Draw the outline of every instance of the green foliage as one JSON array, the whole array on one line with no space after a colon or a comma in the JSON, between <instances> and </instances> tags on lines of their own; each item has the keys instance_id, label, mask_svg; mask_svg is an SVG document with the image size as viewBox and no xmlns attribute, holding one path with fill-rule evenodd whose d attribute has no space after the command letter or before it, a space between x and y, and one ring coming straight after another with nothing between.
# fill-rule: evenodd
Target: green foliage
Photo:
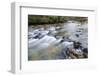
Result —
<instances>
[{"instance_id":1,"label":"green foliage","mask_svg":"<svg viewBox=\"0 0 100 76\"><path fill-rule=\"evenodd\" d=\"M28 25L32 25L45 24L49 24L62 23L67 22L69 20L73 20L82 22L87 21L87 17L78 17L64 16L51 16L37 15L28 15Z\"/></svg>"}]
</instances>

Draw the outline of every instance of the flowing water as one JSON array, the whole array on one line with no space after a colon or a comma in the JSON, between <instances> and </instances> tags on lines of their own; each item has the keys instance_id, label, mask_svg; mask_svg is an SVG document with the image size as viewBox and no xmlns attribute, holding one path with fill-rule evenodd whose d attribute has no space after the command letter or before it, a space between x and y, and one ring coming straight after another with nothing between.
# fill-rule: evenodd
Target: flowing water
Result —
<instances>
[{"instance_id":1,"label":"flowing water","mask_svg":"<svg viewBox=\"0 0 100 76\"><path fill-rule=\"evenodd\" d=\"M63 59L65 58L63 54L61 53L65 50L67 50L64 48L68 47L72 48L73 46L73 42L66 41L62 43L61 42L61 41L63 37L63 36L67 37L71 40L73 41L77 41L83 44L81 45L85 48L87 48L88 44L87 41L88 43L87 39L88 41L88 28L87 23L81 24L78 22L73 22L69 21L71 22L67 22L63 24L63 28L61 25L61 29L56 30L56 28L60 28L60 26L58 27L51 26L46 30L38 31L40 30L32 28L32 26L29 26L28 30L29 32L29 36L27 37L29 37L28 41L29 39L28 43L29 41L28 46L28 56L29 60L41 60L56 59ZM34 36L36 36L39 32L41 35L40 37L40 35L35 38ZM50 34L47 33L49 32ZM36 34L35 32L36 30Z\"/></svg>"}]
</instances>

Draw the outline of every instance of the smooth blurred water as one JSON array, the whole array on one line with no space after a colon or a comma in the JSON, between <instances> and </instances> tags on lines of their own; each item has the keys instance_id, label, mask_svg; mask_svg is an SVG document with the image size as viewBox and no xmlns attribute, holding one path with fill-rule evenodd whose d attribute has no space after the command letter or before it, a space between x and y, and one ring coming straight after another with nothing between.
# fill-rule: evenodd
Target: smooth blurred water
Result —
<instances>
[{"instance_id":1,"label":"smooth blurred water","mask_svg":"<svg viewBox=\"0 0 100 76\"><path fill-rule=\"evenodd\" d=\"M55 59L58 57L59 58L58 54L62 52L62 48L63 49L66 47L70 47L68 46L72 47L73 43L71 42L66 42L60 43L61 39L62 38L58 39L54 38L56 37L45 35L43 38L39 39L29 39L28 48L28 55L30 58L33 54L37 54L37 56L35 57L40 57L39 59L47 58L48 60L48 58ZM64 23L62 30L67 31L65 32L69 34L69 38L74 41L77 41L83 44L81 45L85 48L87 48L88 44L88 26L87 24L83 24L81 25L77 22L66 22L68 23ZM30 27L29 25L29 28L28 29L31 34L34 30L31 25ZM55 27L52 27L49 29L55 32ZM63 56L61 53L60 56L62 58L63 58ZM77 33L79 36L78 38L76 35ZM33 60L35 59L34 57ZM37 59L39 58L37 58L35 58ZM54 46L51 46L52 45ZM59 53L56 53L57 52ZM62 55L62 57L61 56Z\"/></svg>"}]
</instances>

